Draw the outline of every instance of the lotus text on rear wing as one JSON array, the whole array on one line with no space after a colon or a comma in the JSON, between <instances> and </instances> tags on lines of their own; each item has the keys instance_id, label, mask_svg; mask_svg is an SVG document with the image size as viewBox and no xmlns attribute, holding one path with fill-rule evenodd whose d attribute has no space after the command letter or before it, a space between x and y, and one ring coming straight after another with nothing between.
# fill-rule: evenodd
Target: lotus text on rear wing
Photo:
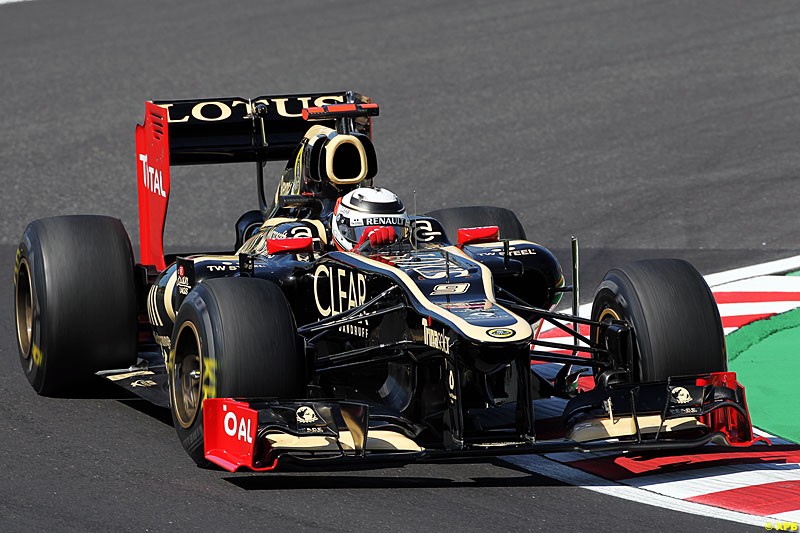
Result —
<instances>
[{"instance_id":1,"label":"lotus text on rear wing","mask_svg":"<svg viewBox=\"0 0 800 533\"><path fill-rule=\"evenodd\" d=\"M237 114L234 118L242 119L252 116L253 107L257 104L267 105L268 113L287 118L302 118L302 108L315 107L345 102L343 96L330 95L328 96L320 96L312 100L312 97L281 98L264 98L250 101L241 99L236 99L224 101L203 101L195 103L189 110L187 105L178 110L172 108L177 104L158 104L167 110L169 123L184 123L193 121L206 122L214 122L226 120Z\"/></svg>"}]
</instances>

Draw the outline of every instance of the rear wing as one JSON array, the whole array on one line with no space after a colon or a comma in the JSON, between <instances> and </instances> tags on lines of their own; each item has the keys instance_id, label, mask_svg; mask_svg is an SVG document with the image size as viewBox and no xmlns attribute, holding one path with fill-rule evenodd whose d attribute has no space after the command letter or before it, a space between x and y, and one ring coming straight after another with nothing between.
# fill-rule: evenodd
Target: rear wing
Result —
<instances>
[{"instance_id":1,"label":"rear wing","mask_svg":"<svg viewBox=\"0 0 800 533\"><path fill-rule=\"evenodd\" d=\"M174 165L208 164L242 162L259 162L289 159L310 126L303 114L303 109L323 107L343 103L368 103L369 99L357 93L346 91L323 93L263 96L251 99L237 97L146 102L144 123L136 126L136 135L140 244L140 263L153 266L162 271L165 267L163 248L163 233L170 188L170 167ZM371 130L371 117L361 117L357 126L359 131L369 134ZM326 121L324 117L314 123L335 128L335 118Z\"/></svg>"}]
</instances>

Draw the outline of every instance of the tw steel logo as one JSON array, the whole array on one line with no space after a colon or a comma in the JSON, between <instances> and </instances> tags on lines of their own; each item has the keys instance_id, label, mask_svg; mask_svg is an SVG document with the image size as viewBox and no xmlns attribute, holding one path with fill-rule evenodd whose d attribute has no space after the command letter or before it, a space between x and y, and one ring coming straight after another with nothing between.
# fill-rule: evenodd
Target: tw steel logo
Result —
<instances>
[{"instance_id":1,"label":"tw steel logo","mask_svg":"<svg viewBox=\"0 0 800 533\"><path fill-rule=\"evenodd\" d=\"M302 116L302 108L315 107L344 102L344 95L324 95L322 96L311 96L272 98L259 98L254 100L234 99L209 100L188 102L156 103L167 110L169 123L212 122L224 121L231 118L238 119L248 118L252 115L253 107L257 104L263 104L267 106L268 117L298 118Z\"/></svg>"}]
</instances>

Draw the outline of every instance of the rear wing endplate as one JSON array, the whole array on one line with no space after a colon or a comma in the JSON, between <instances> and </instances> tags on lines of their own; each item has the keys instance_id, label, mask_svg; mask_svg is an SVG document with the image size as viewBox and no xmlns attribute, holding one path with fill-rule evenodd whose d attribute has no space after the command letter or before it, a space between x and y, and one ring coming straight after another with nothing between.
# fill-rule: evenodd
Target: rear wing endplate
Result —
<instances>
[{"instance_id":1,"label":"rear wing endplate","mask_svg":"<svg viewBox=\"0 0 800 533\"><path fill-rule=\"evenodd\" d=\"M251 99L237 97L146 102L145 119L136 129L140 240L140 262L145 265L152 265L162 271L165 267L163 248L163 232L170 188L170 166L181 165L288 160L310 126L303 115L303 110L345 103L369 103L369 99L357 93L346 91L323 93L263 96ZM369 134L371 129L371 117L360 118L359 131ZM335 129L335 118L315 122Z\"/></svg>"}]
</instances>

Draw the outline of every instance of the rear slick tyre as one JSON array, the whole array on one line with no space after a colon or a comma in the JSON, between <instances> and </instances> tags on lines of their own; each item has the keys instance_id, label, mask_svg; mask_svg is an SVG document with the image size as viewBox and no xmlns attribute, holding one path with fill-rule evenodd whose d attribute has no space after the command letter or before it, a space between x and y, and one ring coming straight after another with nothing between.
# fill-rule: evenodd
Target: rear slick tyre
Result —
<instances>
[{"instance_id":1,"label":"rear slick tyre","mask_svg":"<svg viewBox=\"0 0 800 533\"><path fill-rule=\"evenodd\" d=\"M490 206L469 206L462 207L445 208L429 212L426 216L434 218L441 223L450 242L456 243L458 235L458 228L489 226L499 226L500 238L514 240L526 240L525 229L514 212L505 208Z\"/></svg>"},{"instance_id":2,"label":"rear slick tyre","mask_svg":"<svg viewBox=\"0 0 800 533\"><path fill-rule=\"evenodd\" d=\"M36 220L27 226L16 254L15 271L15 320L21 365L29 382L37 393L50 396L95 394L102 382L95 374L98 370L126 368L136 363L138 322L133 256L129 239L121 222L111 217L80 215L55 217Z\"/></svg>"}]
</instances>

